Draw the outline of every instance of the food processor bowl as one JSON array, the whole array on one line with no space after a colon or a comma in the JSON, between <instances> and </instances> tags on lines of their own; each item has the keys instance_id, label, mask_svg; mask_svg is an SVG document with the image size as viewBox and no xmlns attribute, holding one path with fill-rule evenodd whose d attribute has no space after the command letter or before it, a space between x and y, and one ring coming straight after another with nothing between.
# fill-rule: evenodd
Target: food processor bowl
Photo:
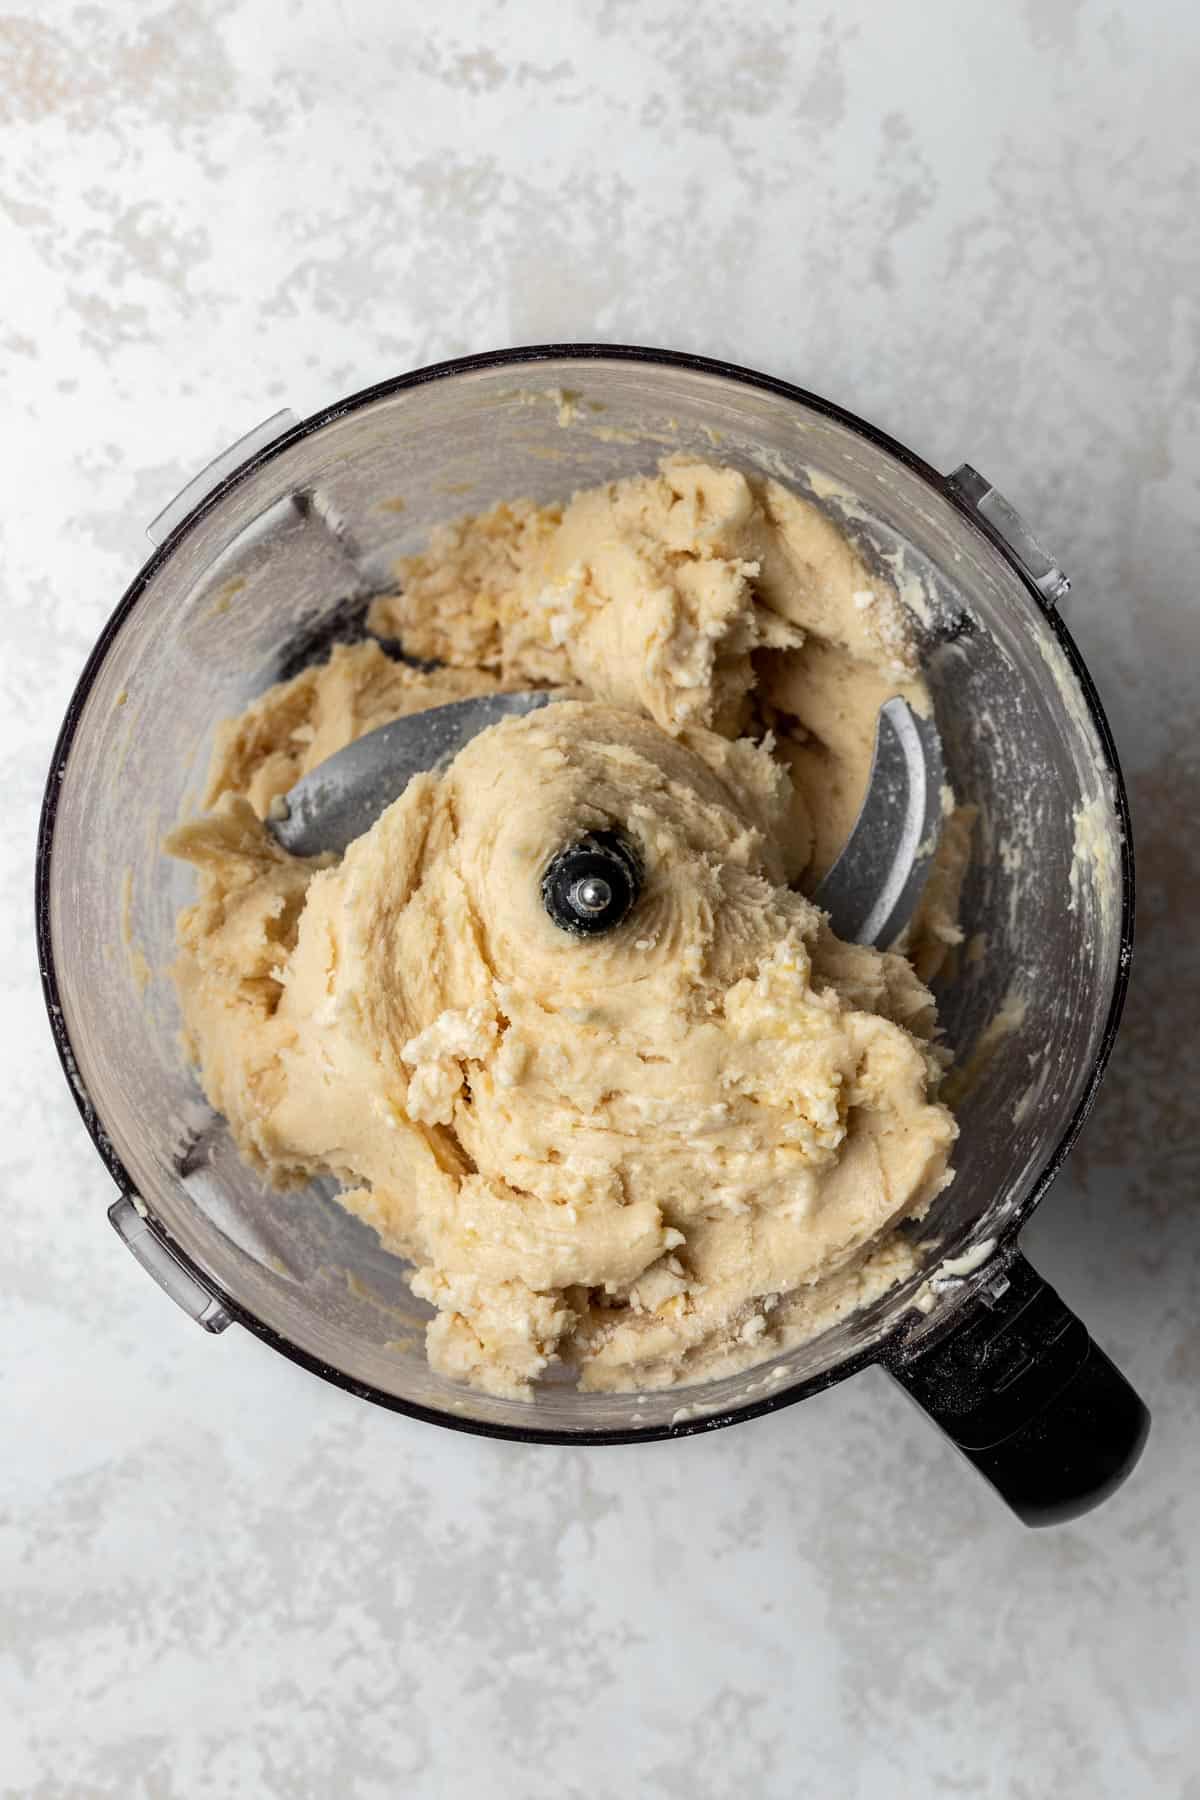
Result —
<instances>
[{"instance_id":1,"label":"food processor bowl","mask_svg":"<svg viewBox=\"0 0 1200 1800\"><path fill-rule=\"evenodd\" d=\"M112 1222L153 1275L209 1330L237 1321L311 1369L362 1396L438 1424L530 1441L594 1443L675 1436L771 1411L877 1361L888 1367L1031 1524L1071 1515L1108 1493L1137 1458L1148 1422L1140 1401L1017 1249L1017 1235L1065 1156L1094 1097L1120 1014L1132 939L1132 860L1126 802L1113 746L1091 681L1055 607L1067 580L1000 496L970 467L945 478L894 441L822 399L760 374L692 356L603 345L518 349L446 363L386 382L300 421L280 414L217 461L150 528L157 547L108 622L69 706L50 772L39 844L36 903L45 989L55 1039L81 1114L120 1189ZM321 1183L285 1196L266 1189L244 1165L183 1057L170 967L177 911L193 897L193 871L162 853L164 832L198 807L215 724L362 628L369 597L392 586L395 557L425 545L436 523L520 494L541 502L650 468L677 449L777 478L828 510L913 608L955 794L981 809L961 910L966 943L937 993L946 1042L956 1051L957 1177L912 1232L922 1264L913 1279L774 1360L696 1387L639 1393L581 1393L568 1379L544 1381L528 1404L461 1388L429 1369L422 1339L428 1309L408 1292L403 1268Z\"/></svg>"}]
</instances>

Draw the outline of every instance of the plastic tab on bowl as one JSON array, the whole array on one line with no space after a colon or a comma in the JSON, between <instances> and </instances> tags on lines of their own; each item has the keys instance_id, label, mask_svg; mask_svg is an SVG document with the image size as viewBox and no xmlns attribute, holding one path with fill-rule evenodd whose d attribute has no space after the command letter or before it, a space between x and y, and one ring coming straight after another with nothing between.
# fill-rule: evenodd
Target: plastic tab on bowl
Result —
<instances>
[{"instance_id":1,"label":"plastic tab on bowl","mask_svg":"<svg viewBox=\"0 0 1200 1800\"><path fill-rule=\"evenodd\" d=\"M253 456L273 443L299 423L297 415L289 409L282 409L230 445L197 474L147 526L147 535L156 548L162 546L188 515L198 507L218 485Z\"/></svg>"},{"instance_id":2,"label":"plastic tab on bowl","mask_svg":"<svg viewBox=\"0 0 1200 1800\"><path fill-rule=\"evenodd\" d=\"M234 1321L221 1300L194 1275L160 1234L137 1195L125 1192L109 1209L108 1216L111 1224L139 1263L165 1292L202 1328L214 1334L224 1330Z\"/></svg>"},{"instance_id":3,"label":"plastic tab on bowl","mask_svg":"<svg viewBox=\"0 0 1200 1800\"><path fill-rule=\"evenodd\" d=\"M946 478L950 486L969 508L987 523L1034 585L1048 606L1054 607L1070 590L1071 580L1053 557L1041 544L1020 514L999 490L970 465L963 463Z\"/></svg>"}]
</instances>

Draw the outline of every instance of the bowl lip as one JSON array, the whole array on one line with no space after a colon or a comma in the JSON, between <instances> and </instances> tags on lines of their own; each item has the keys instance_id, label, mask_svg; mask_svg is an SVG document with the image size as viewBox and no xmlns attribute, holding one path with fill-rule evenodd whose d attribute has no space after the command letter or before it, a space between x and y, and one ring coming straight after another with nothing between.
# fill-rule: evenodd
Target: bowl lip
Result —
<instances>
[{"instance_id":1,"label":"bowl lip","mask_svg":"<svg viewBox=\"0 0 1200 1800\"><path fill-rule=\"evenodd\" d=\"M1071 634L1053 605L1047 603L1003 539L966 501L947 478L902 443L852 412L792 382L718 358L646 346L585 342L525 345L440 361L368 386L298 422L221 479L183 519L139 569L99 634L66 708L51 759L38 826L35 868L35 920L43 997L59 1060L85 1127L122 1194L137 1190L85 1088L66 1026L52 947L51 870L58 801L83 708L114 641L155 575L186 535L236 487L294 444L338 419L387 398L439 381L491 370L556 362L628 363L689 370L775 395L840 424L913 472L972 527L1015 573L1057 642L1081 690L1104 760L1120 832L1121 918L1117 963L1107 1018L1080 1100L1021 1203L1002 1225L993 1257L1010 1247L1056 1177L1094 1104L1115 1041L1128 987L1134 928L1134 853L1128 796L1110 727L1093 680ZM456 1414L387 1393L342 1371L288 1339L243 1306L185 1251L155 1217L153 1227L188 1273L250 1331L288 1358L354 1395L423 1422L490 1438L567 1446L648 1442L683 1437L763 1416L822 1391L872 1364L892 1362L914 1327L903 1317L872 1344L812 1376L733 1407L644 1427L568 1429L508 1424ZM679 1389L681 1410L687 1410L687 1389Z\"/></svg>"}]
</instances>

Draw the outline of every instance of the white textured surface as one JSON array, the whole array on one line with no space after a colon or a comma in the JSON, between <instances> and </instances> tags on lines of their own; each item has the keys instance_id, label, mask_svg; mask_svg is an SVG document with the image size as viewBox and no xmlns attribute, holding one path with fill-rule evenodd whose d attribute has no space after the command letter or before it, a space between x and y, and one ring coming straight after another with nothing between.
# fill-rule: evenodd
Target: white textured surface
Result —
<instances>
[{"instance_id":1,"label":"white textured surface","mask_svg":"<svg viewBox=\"0 0 1200 1800\"><path fill-rule=\"evenodd\" d=\"M0 21L3 697L4 1215L0 1383L0 1792L7 1796L583 1796L1190 1796L1199 1796L1200 1172L1194 1073L1200 1000L1197 748L1200 192L1195 130L1200 14L1166 0L801 4L368 3L22 4ZM868 1376L776 1418L677 1445L570 1453L461 1439L373 1411L307 1376L238 1331L206 1339L139 1272L103 1222L110 1191L59 1076L36 991L28 911L33 826L53 733L88 647L146 549L143 525L203 460L280 404L302 411L410 365L501 343L594 337L696 348L788 375L878 420L945 468L968 456L1023 507L1077 578L1070 616L1109 703L1133 786L1141 852L1142 962L1102 1104L1026 1244L1148 1395L1157 1424L1142 1470L1115 1501L1075 1527L1024 1536L882 1376Z\"/></svg>"}]
</instances>

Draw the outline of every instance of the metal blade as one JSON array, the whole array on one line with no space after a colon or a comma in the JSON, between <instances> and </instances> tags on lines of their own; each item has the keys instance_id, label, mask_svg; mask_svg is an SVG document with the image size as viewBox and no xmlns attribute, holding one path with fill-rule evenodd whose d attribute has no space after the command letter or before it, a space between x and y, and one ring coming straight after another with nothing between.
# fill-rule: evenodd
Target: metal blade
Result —
<instances>
[{"instance_id":1,"label":"metal blade","mask_svg":"<svg viewBox=\"0 0 1200 1800\"><path fill-rule=\"evenodd\" d=\"M266 820L281 846L296 856L311 856L326 852L339 854L373 825L385 808L400 796L414 775L443 765L480 732L506 718L521 716L545 705L553 696L541 690L480 696L415 713L378 728L332 755L294 785L283 800L287 815Z\"/></svg>"},{"instance_id":2,"label":"metal blade","mask_svg":"<svg viewBox=\"0 0 1200 1800\"><path fill-rule=\"evenodd\" d=\"M864 802L847 843L813 895L813 902L829 914L833 931L844 941L888 948L913 917L939 840L944 769L941 740L935 723L919 716L899 697L884 704L879 714L873 760Z\"/></svg>"}]
</instances>

